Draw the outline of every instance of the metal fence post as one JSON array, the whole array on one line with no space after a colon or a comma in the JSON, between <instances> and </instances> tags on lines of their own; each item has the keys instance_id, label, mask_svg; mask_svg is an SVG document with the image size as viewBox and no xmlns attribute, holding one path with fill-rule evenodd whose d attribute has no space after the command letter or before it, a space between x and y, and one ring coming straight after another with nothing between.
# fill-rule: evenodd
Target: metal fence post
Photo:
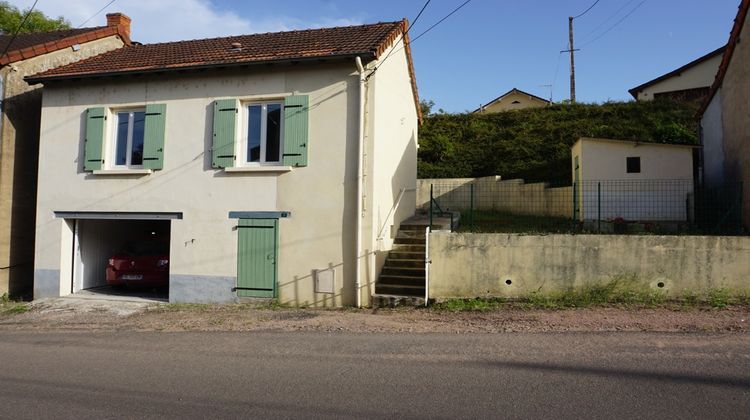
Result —
<instances>
[{"instance_id":1,"label":"metal fence post","mask_svg":"<svg viewBox=\"0 0 750 420\"><path fill-rule=\"evenodd\" d=\"M470 186L470 225L472 230L474 230L475 226L474 225L474 190L475 184L471 183Z\"/></svg>"},{"instance_id":2,"label":"metal fence post","mask_svg":"<svg viewBox=\"0 0 750 420\"><path fill-rule=\"evenodd\" d=\"M430 190L429 211L429 227L430 231L432 230L433 218L433 184L431 184L430 186Z\"/></svg>"},{"instance_id":3,"label":"metal fence post","mask_svg":"<svg viewBox=\"0 0 750 420\"><path fill-rule=\"evenodd\" d=\"M577 188L577 184L574 180L572 184L573 189L573 193L572 195L573 199L572 208L572 216L571 218L573 222L573 223L575 227L575 223L577 220L577 194L578 196Z\"/></svg>"},{"instance_id":4,"label":"metal fence post","mask_svg":"<svg viewBox=\"0 0 750 420\"><path fill-rule=\"evenodd\" d=\"M597 218L598 222L597 231L599 233L601 233L601 182L598 182L597 187L597 199L598 211Z\"/></svg>"}]
</instances>

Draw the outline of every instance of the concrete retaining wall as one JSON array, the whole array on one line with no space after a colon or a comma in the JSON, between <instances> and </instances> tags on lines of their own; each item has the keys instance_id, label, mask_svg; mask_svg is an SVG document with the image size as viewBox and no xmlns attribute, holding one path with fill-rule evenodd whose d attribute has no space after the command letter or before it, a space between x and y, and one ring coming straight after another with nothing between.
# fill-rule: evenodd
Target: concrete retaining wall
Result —
<instances>
[{"instance_id":1,"label":"concrete retaining wall","mask_svg":"<svg viewBox=\"0 0 750 420\"><path fill-rule=\"evenodd\" d=\"M470 208L472 197L471 189L473 184L474 188L473 198L475 210L489 210L502 211L517 214L565 217L572 218L573 204L573 192L572 187L549 188L547 183L526 183L521 179L503 180L498 176L477 178L429 179L419 179L417 183L417 208L429 208L430 186L433 185L433 195L444 210L465 210Z\"/></svg>"},{"instance_id":2,"label":"concrete retaining wall","mask_svg":"<svg viewBox=\"0 0 750 420\"><path fill-rule=\"evenodd\" d=\"M750 291L750 237L574 235L465 234L460 233L436 232L430 234L430 298L439 299L460 297L521 296L537 291L543 292L560 291L575 287L607 282L619 276L633 276L646 287L664 290L669 295L679 296L687 291L701 292L716 288Z\"/></svg>"}]
</instances>

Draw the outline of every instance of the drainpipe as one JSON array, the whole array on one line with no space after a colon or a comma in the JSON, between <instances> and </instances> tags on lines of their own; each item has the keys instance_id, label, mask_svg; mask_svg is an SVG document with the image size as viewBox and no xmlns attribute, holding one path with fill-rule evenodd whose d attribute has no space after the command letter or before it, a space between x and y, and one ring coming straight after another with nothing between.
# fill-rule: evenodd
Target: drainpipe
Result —
<instances>
[{"instance_id":1,"label":"drainpipe","mask_svg":"<svg viewBox=\"0 0 750 420\"><path fill-rule=\"evenodd\" d=\"M365 90L366 78L365 71L360 57L356 57L355 60L359 75L359 94L358 149L357 172L357 189L356 198L357 202L356 223L356 270L355 279L356 305L358 308L362 306L361 297L361 264L360 257L362 253L362 234L363 184L363 162L364 144L365 122L364 114L365 112Z\"/></svg>"}]
</instances>

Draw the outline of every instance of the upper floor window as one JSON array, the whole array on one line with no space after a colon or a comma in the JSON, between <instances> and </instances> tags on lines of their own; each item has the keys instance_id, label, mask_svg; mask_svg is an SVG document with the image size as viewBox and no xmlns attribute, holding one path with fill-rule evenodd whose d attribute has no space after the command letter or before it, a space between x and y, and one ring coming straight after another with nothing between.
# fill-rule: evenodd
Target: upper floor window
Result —
<instances>
[{"instance_id":1,"label":"upper floor window","mask_svg":"<svg viewBox=\"0 0 750 420\"><path fill-rule=\"evenodd\" d=\"M284 130L284 104L280 102L266 102L262 103L245 103L242 108L245 115L238 155L241 157L240 164L245 165L280 165L282 161Z\"/></svg>"},{"instance_id":2,"label":"upper floor window","mask_svg":"<svg viewBox=\"0 0 750 420\"><path fill-rule=\"evenodd\" d=\"M111 139L110 149L113 155L111 161L114 167L141 168L143 164L144 141L145 127L145 109L134 109L134 110L113 111L115 119L114 124L115 132Z\"/></svg>"}]
</instances>

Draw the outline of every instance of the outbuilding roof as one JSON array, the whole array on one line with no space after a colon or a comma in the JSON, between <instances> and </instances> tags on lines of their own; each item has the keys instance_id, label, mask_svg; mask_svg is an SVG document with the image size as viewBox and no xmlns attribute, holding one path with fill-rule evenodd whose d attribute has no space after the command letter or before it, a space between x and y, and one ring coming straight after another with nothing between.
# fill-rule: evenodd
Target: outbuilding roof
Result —
<instances>
[{"instance_id":1,"label":"outbuilding roof","mask_svg":"<svg viewBox=\"0 0 750 420\"><path fill-rule=\"evenodd\" d=\"M129 18L119 13L107 15L109 24L108 26L81 28L19 34L14 37L12 34L0 34L0 51L7 51L0 59L0 66L27 59L73 46L115 35L119 36L127 46L131 43L129 36ZM120 24L122 19L127 19L127 25Z\"/></svg>"},{"instance_id":2,"label":"outbuilding roof","mask_svg":"<svg viewBox=\"0 0 750 420\"><path fill-rule=\"evenodd\" d=\"M514 93L518 93L524 95L526 95L531 98L536 100L541 101L549 105L552 103L548 100L540 97L521 90L516 88L512 88L512 89L506 92L500 96L485 104L481 106L473 112L475 113L480 112L485 108L501 100L509 95Z\"/></svg>"}]
</instances>

